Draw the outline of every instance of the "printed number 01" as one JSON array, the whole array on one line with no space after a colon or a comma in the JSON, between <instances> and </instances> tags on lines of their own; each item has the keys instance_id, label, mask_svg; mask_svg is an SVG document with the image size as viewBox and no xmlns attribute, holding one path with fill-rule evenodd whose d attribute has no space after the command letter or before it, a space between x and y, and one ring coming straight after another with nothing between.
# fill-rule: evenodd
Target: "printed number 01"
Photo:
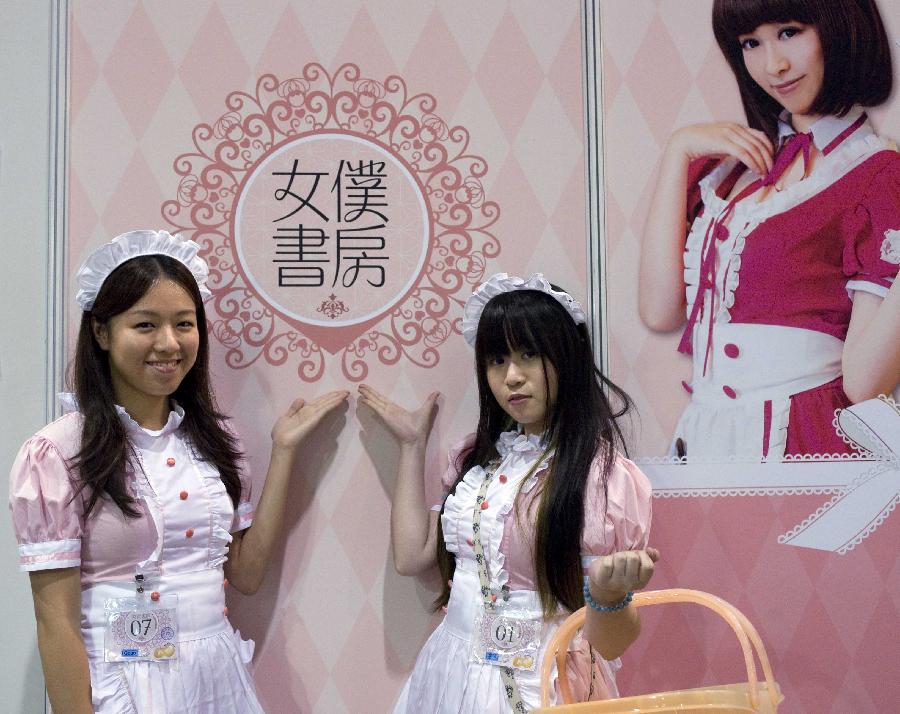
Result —
<instances>
[{"instance_id":1,"label":"printed number 01","mask_svg":"<svg viewBox=\"0 0 900 714\"><path fill-rule=\"evenodd\" d=\"M521 636L519 629L514 623L500 621L496 625L492 634L492 638L495 645L501 648L506 649L516 646Z\"/></svg>"}]
</instances>

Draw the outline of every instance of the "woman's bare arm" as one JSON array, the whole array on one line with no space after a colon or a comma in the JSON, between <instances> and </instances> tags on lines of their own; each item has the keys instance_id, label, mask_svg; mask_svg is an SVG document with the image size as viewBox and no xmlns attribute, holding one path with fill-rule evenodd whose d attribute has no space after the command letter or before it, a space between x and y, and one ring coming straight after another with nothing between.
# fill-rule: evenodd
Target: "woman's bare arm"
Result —
<instances>
[{"instance_id":1,"label":"woman's bare arm","mask_svg":"<svg viewBox=\"0 0 900 714\"><path fill-rule=\"evenodd\" d=\"M86 652L81 633L81 585L79 568L66 568L31 572L30 577L37 627L38 645L49 699L55 714L89 714L93 712L90 677Z\"/></svg>"},{"instance_id":2,"label":"woman's bare arm","mask_svg":"<svg viewBox=\"0 0 900 714\"><path fill-rule=\"evenodd\" d=\"M348 392L344 390L336 390L307 403L302 399L295 400L286 413L279 418L272 430L272 448L267 476L259 502L255 510L254 522L249 528L234 534L224 569L229 582L241 593L254 594L260 586L267 570L273 553L282 536L282 530L289 486L293 469L296 449L326 416L347 400Z\"/></svg>"},{"instance_id":3,"label":"woman's bare arm","mask_svg":"<svg viewBox=\"0 0 900 714\"><path fill-rule=\"evenodd\" d=\"M851 402L856 403L884 394L890 394L900 382L900 281L895 281L884 299L872 294L860 291L855 291L850 323L842 355L844 390Z\"/></svg>"},{"instance_id":4,"label":"woman's bare arm","mask_svg":"<svg viewBox=\"0 0 900 714\"><path fill-rule=\"evenodd\" d=\"M391 538L395 568L400 575L417 575L436 564L437 513L428 510L425 500L424 479L425 449L436 411L437 392L432 393L418 410L411 412L400 407L369 386L361 385L359 389L360 401L372 410L399 441L400 449L397 484L392 498L391 521Z\"/></svg>"},{"instance_id":5,"label":"woman's bare arm","mask_svg":"<svg viewBox=\"0 0 900 714\"><path fill-rule=\"evenodd\" d=\"M653 547L645 550L622 551L594 560L588 569L588 582L592 598L600 605L610 606L620 602L626 597L627 593L642 589L647 585L654 572L654 565L660 553ZM586 609L584 636L605 660L611 660L620 656L636 639L640 632L640 621L636 607L628 606L613 612L600 612L588 605Z\"/></svg>"}]
</instances>

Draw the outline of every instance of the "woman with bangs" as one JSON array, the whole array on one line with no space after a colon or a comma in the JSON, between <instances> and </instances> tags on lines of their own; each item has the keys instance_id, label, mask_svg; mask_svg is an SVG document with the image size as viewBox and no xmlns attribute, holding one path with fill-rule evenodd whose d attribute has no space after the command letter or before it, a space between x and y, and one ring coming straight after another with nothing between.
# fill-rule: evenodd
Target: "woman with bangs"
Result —
<instances>
[{"instance_id":1,"label":"woman with bangs","mask_svg":"<svg viewBox=\"0 0 900 714\"><path fill-rule=\"evenodd\" d=\"M640 622L631 602L632 592L647 585L659 553L647 545L651 514L649 482L639 469L618 452L625 447L617 421L631 405L627 396L596 369L581 304L537 274L525 280L500 273L478 288L466 303L462 334L475 349L475 368L479 394L479 418L476 432L452 448L443 481L446 497L427 511L423 481L425 448L436 410L436 391L414 412L401 408L367 385L360 386L360 401L374 411L400 443L399 473L392 504L391 527L395 567L400 574L417 575L438 564L446 584L435 606L445 608L446 616L426 643L394 709L395 713L448 713L525 712L540 704L539 671L545 648L558 624L572 611L589 604L583 639L571 652L570 685L582 700L616 696L615 676L619 656L639 634ZM608 389L619 406L607 400Z\"/></svg>"},{"instance_id":2,"label":"woman with bangs","mask_svg":"<svg viewBox=\"0 0 900 714\"><path fill-rule=\"evenodd\" d=\"M850 450L832 427L835 410L894 390L900 377L900 287L895 284L900 258L900 157L894 144L877 135L864 109L884 103L893 88L890 46L874 0L714 0L713 25L716 39L737 79L748 125L720 122L688 126L674 132L666 146L643 239L640 275L640 313L645 324L655 331L683 330L679 351L693 356L693 376L684 386L691 398L676 427L670 452L688 456L780 459L786 455L843 454Z\"/></svg>"}]
</instances>

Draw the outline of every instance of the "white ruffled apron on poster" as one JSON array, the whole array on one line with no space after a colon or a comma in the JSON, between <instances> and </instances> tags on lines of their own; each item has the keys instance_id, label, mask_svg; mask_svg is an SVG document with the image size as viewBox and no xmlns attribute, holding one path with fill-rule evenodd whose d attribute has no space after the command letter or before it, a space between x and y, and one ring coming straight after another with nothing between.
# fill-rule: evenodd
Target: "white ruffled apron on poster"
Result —
<instances>
[{"instance_id":1,"label":"white ruffled apron on poster","mask_svg":"<svg viewBox=\"0 0 900 714\"><path fill-rule=\"evenodd\" d=\"M840 376L844 341L819 331L787 326L731 322L735 299L741 281L742 257L748 237L766 220L786 212L832 186L839 179L878 152L895 147L875 134L862 109L856 106L846 117L847 126L822 148L813 171L800 180L781 189L772 190L762 202L754 195L759 188L774 184L780 174L774 168L770 176L758 179L726 199L716 193L739 163L734 159L725 159L698 183L704 211L694 219L685 244L684 261L688 326L679 349L693 353L693 377L685 386L692 398L677 424L669 454L678 455L678 439L689 458L781 459L785 452L792 396L826 384ZM849 293L858 287L852 279L846 283ZM789 156L783 162L778 154L776 164L789 164Z\"/></svg>"},{"instance_id":2,"label":"white ruffled apron on poster","mask_svg":"<svg viewBox=\"0 0 900 714\"><path fill-rule=\"evenodd\" d=\"M704 376L702 359L694 359L694 375L689 385L691 401L682 414L675 429L670 455L675 455L674 439L682 439L689 457L724 458L765 458L779 460L784 456L789 422L791 396L828 383L840 376L843 341L821 332L790 327L719 322L714 327L711 360ZM698 324L694 339L695 355L705 353L706 322Z\"/></svg>"}]
</instances>

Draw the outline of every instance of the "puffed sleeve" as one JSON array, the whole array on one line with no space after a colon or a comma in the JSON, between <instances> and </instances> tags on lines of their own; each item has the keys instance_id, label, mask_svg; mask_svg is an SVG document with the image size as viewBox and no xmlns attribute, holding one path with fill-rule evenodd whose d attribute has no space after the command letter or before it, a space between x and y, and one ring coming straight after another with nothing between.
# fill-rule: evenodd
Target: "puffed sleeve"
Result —
<instances>
[{"instance_id":1,"label":"puffed sleeve","mask_svg":"<svg viewBox=\"0 0 900 714\"><path fill-rule=\"evenodd\" d=\"M13 525L18 544L20 570L25 571L77 567L81 565L81 543L84 525L81 499L76 498L70 472L62 455L52 442L43 436L34 436L22 446L11 469L9 501Z\"/></svg>"},{"instance_id":2,"label":"puffed sleeve","mask_svg":"<svg viewBox=\"0 0 900 714\"><path fill-rule=\"evenodd\" d=\"M475 434L471 433L455 444L451 446L448 452L448 460L447 465L442 475L441 482L442 487L440 501L432 506L430 510L435 511L440 511L443 505L443 501L456 482L459 475L459 470L463 459L466 452L471 449L475 441Z\"/></svg>"},{"instance_id":3,"label":"puffed sleeve","mask_svg":"<svg viewBox=\"0 0 900 714\"><path fill-rule=\"evenodd\" d=\"M588 478L585 506L583 542L583 564L585 568L593 558L619 551L641 549L647 547L651 520L651 487L648 479L635 464L618 454L607 480L607 500L604 499L602 480L602 460L599 456L592 465Z\"/></svg>"},{"instance_id":4,"label":"puffed sleeve","mask_svg":"<svg viewBox=\"0 0 900 714\"><path fill-rule=\"evenodd\" d=\"M602 453L594 462L589 473L585 500L584 527L582 545L582 563L585 573L591 561L598 557L619 551L647 548L651 517L651 486L648 479L634 463L620 455L617 456L608 479L608 508L605 508L602 480ZM615 692L615 672L622 665L618 659L610 662L594 656L587 641L579 634L573 639L568 652L567 670L570 687L577 701L587 701L592 679L592 668L596 667L596 678L603 678L609 691Z\"/></svg>"},{"instance_id":5,"label":"puffed sleeve","mask_svg":"<svg viewBox=\"0 0 900 714\"><path fill-rule=\"evenodd\" d=\"M851 297L855 291L864 291L884 297L897 275L900 264L900 153L890 152L885 166L879 170L870 183L854 213L844 252L844 272L848 279L847 290Z\"/></svg>"},{"instance_id":6,"label":"puffed sleeve","mask_svg":"<svg viewBox=\"0 0 900 714\"><path fill-rule=\"evenodd\" d=\"M249 528L254 520L254 507L252 501L252 480L250 476L249 465L244 455L244 450L242 442L230 423L226 422L226 429L233 438L236 448L242 455L238 463L241 487L241 493L237 508L235 510L230 531L232 533Z\"/></svg>"}]
</instances>

